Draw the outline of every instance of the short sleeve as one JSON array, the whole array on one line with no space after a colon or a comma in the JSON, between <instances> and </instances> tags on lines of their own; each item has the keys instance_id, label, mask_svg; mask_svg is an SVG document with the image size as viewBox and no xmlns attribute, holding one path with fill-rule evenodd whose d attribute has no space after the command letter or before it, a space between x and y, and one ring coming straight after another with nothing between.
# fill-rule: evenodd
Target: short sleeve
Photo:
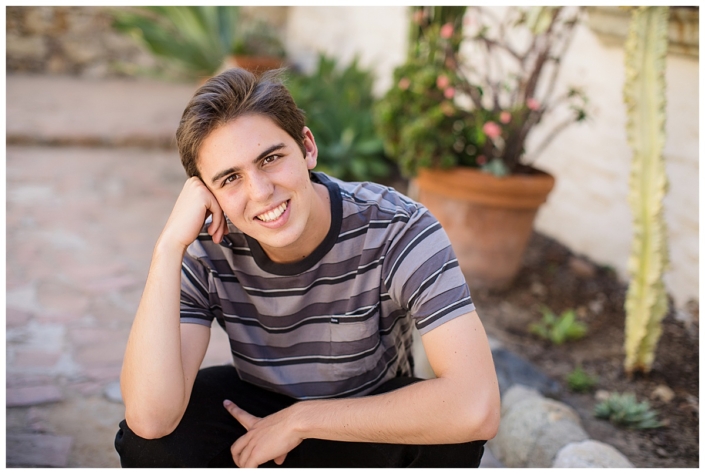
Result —
<instances>
[{"instance_id":1,"label":"short sleeve","mask_svg":"<svg viewBox=\"0 0 705 474\"><path fill-rule=\"evenodd\" d=\"M409 312L419 332L423 334L450 320L475 310L468 287L446 233L437 220L423 206L419 206L395 235L386 255L383 271L384 282L391 298L402 308Z\"/></svg>"},{"instance_id":2,"label":"short sleeve","mask_svg":"<svg viewBox=\"0 0 705 474\"><path fill-rule=\"evenodd\" d=\"M195 257L187 250L182 261L181 274L180 311L180 319L181 323L191 323L204 325L210 327L214 318L214 316L210 309L209 298L209 270L199 259Z\"/></svg>"}]
</instances>

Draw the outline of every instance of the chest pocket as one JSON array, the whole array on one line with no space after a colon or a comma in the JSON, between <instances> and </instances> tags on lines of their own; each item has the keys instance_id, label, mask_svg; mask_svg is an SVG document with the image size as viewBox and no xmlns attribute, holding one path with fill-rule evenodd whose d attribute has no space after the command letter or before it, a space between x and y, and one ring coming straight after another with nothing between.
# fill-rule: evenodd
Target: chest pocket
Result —
<instances>
[{"instance_id":1,"label":"chest pocket","mask_svg":"<svg viewBox=\"0 0 705 474\"><path fill-rule=\"evenodd\" d=\"M337 360L333 365L333 372L337 378L357 376L372 371L376 366L383 352L380 342L379 326L375 317L364 321L347 321L343 318L332 317L330 322L331 334L331 355Z\"/></svg>"}]
</instances>

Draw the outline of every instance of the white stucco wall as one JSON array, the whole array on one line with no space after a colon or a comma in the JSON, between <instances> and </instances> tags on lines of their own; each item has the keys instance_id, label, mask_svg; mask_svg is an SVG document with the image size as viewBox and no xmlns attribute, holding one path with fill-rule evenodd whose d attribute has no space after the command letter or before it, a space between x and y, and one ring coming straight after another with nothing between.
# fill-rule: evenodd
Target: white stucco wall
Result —
<instances>
[{"instance_id":1,"label":"white stucco wall","mask_svg":"<svg viewBox=\"0 0 705 474\"><path fill-rule=\"evenodd\" d=\"M306 71L310 71L315 65L319 51L335 56L344 64L350 63L355 54L359 54L361 65L374 71L376 79L374 92L379 95L390 87L393 69L405 60L406 54L408 18L405 7L394 6L380 7L315 7L293 6L289 8L285 38L287 53L290 59Z\"/></svg>"},{"instance_id":2,"label":"white stucco wall","mask_svg":"<svg viewBox=\"0 0 705 474\"><path fill-rule=\"evenodd\" d=\"M622 278L627 279L626 268L632 237L632 215L627 202L629 169L632 152L628 145L625 132L626 112L622 97L624 77L624 52L621 47L604 45L588 27L582 26L577 33L565 62L560 83L583 86L590 99L593 116L589 123L574 126L558 137L541 156L536 165L557 175L557 186L540 212L535 225L538 230L557 239L575 251L586 255L596 262L614 267ZM698 203L699 109L698 62L696 58L670 54L668 58L666 71L667 93L666 143L663 151L670 188L664 203L669 242L671 269L665 276L665 282L677 305L682 306L690 299L698 299L699 267L699 216Z\"/></svg>"},{"instance_id":3,"label":"white stucco wall","mask_svg":"<svg viewBox=\"0 0 705 474\"><path fill-rule=\"evenodd\" d=\"M537 166L553 173L557 179L556 187L537 217L536 228L596 262L614 267L622 278L626 280L626 265L631 246L632 232L631 213L627 203L628 180L631 151L627 143L625 128L626 118L622 95L624 72L622 47L604 45L588 26L580 26L564 63L559 85L581 85L589 96L592 115L590 122L569 128L548 147L536 162ZM667 63L667 137L664 153L671 188L665 200L665 216L668 227L671 268L664 279L678 306L682 306L690 299L698 299L699 281L699 209L698 205L699 99L698 59L670 54ZM408 19L405 7L288 7L286 41L289 57L307 71L314 66L318 50L334 54L346 63L358 52L363 66L372 68L377 75L376 92L380 93L390 86L392 70L405 59ZM528 149L542 137L542 129L538 129ZM545 131L551 125L548 120L542 127Z\"/></svg>"}]
</instances>

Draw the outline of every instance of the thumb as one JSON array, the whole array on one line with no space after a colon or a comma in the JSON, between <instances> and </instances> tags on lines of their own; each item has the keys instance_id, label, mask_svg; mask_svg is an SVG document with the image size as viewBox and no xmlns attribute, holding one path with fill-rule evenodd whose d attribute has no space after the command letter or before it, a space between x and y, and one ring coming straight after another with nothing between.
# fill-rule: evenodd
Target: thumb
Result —
<instances>
[{"instance_id":1,"label":"thumb","mask_svg":"<svg viewBox=\"0 0 705 474\"><path fill-rule=\"evenodd\" d=\"M260 420L260 418L254 416L245 411L229 400L224 400L223 404L227 411L244 427L249 431L256 422Z\"/></svg>"}]
</instances>

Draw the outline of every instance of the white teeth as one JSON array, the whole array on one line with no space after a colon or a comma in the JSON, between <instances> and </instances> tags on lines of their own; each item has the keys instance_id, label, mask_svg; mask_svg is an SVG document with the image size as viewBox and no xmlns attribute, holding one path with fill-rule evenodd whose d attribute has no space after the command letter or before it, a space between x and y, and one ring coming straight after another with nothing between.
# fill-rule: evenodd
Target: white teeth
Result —
<instances>
[{"instance_id":1,"label":"white teeth","mask_svg":"<svg viewBox=\"0 0 705 474\"><path fill-rule=\"evenodd\" d=\"M287 207L287 202L281 203L281 205L274 209L260 215L256 217L265 222L269 222L277 219L283 214Z\"/></svg>"}]
</instances>

